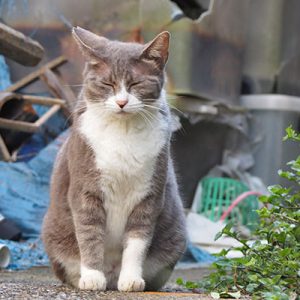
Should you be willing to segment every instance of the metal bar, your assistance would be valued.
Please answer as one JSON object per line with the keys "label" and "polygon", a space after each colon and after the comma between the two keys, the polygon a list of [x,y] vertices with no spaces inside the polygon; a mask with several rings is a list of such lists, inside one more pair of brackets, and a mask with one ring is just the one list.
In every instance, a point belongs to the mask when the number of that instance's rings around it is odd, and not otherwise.
{"label": "metal bar", "polygon": [[41,73],[40,79],[46,84],[53,95],[53,96],[58,98],[65,99],[66,101],[66,106],[70,110],[71,112],[76,102],[76,97],[71,89],[68,85],[64,85],[64,81],[63,80],[59,75],[54,73],[52,70],[48,69],[42,74]]}
{"label": "metal bar", "polygon": [[0,149],[2,156],[5,161],[11,161],[11,156],[7,148],[1,135],[0,136]]}
{"label": "metal bar", "polygon": [[48,106],[57,105],[64,106],[66,103],[66,101],[62,99],[49,97],[36,96],[26,95],[22,95],[22,99],[30,103],[43,105]]}
{"label": "metal bar", "polygon": [[0,118],[0,128],[1,128],[18,131],[34,133],[34,132],[38,131],[39,128],[33,123],[26,122],[22,121],[10,120],[4,118]]}
{"label": "metal bar", "polygon": [[44,66],[37,70],[29,74],[6,89],[4,92],[13,92],[18,90],[23,87],[24,87],[33,82],[39,79],[40,76],[48,69],[52,69],[57,67],[65,63],[68,60],[63,56],[61,56],[57,58],[44,65]]}
{"label": "metal bar", "polygon": [[39,127],[41,126],[51,117],[58,111],[60,110],[61,106],[59,105],[55,105],[52,107],[44,114],[34,123],[34,125]]}

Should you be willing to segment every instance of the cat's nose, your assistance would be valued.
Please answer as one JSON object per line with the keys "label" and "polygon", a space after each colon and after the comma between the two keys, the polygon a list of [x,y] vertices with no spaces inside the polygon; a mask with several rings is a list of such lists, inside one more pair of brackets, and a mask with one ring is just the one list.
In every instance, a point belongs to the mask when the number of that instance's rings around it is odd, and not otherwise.
{"label": "cat's nose", "polygon": [[116,101],[116,102],[121,109],[123,109],[123,108],[128,102],[128,100],[120,100]]}

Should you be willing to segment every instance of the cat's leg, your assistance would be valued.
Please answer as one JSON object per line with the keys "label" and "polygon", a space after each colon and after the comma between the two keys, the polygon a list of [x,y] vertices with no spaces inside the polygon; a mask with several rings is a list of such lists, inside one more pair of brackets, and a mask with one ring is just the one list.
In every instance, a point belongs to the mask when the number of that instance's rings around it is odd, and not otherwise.
{"label": "cat's leg", "polygon": [[156,187],[134,208],[127,221],[125,232],[121,269],[118,281],[118,291],[143,291],[145,288],[145,281],[143,278],[143,268],[149,247],[151,243],[155,229],[157,218],[163,206],[164,199],[165,185],[167,174],[169,158],[168,157],[168,149],[166,148],[160,154],[157,160],[156,174],[159,174],[159,180],[156,180],[156,177],[152,178],[156,181],[152,185]]}
{"label": "cat's leg", "polygon": [[126,242],[122,258],[121,269],[118,282],[118,290],[126,292],[135,291],[143,291],[145,287],[145,282],[142,276],[142,269],[146,253],[148,246],[148,240],[141,237],[129,237]]}
{"label": "cat's leg", "polygon": [[178,252],[175,255],[172,251],[164,252],[164,249],[156,250],[158,252],[150,254],[146,259],[144,254],[148,251],[147,240],[140,238],[132,238],[128,240],[128,244],[125,248],[123,253],[121,269],[118,284],[118,290],[127,292],[131,291],[154,290],[160,289],[167,281],[171,275],[176,264],[185,248],[184,241],[182,244],[182,251]]}
{"label": "cat's leg", "polygon": [[67,283],[66,273],[65,268],[62,264],[56,261],[53,261],[52,263],[51,261],[52,269],[57,278],[61,280],[63,283]]}
{"label": "cat's leg", "polygon": [[[180,259],[186,248],[186,233],[184,215],[181,207],[180,200],[174,201],[177,195],[173,193],[174,189],[166,189],[166,200],[164,204],[164,208],[156,221],[156,226],[143,268],[143,277],[146,282],[146,290],[158,290],[164,285],[170,276],[176,263]],[[171,202],[170,199],[174,199]]]}
{"label": "cat's leg", "polygon": [[177,261],[175,258],[173,263],[166,263],[166,261],[154,256],[151,256],[147,258],[143,267],[143,277],[145,280],[145,289],[149,291],[154,291],[158,290],[163,287],[170,277],[173,271],[175,265]]}
{"label": "cat's leg", "polygon": [[118,290],[127,292],[134,291],[143,291],[145,287],[145,282],[142,276],[143,274],[143,267],[146,256],[153,235],[155,212],[155,205],[154,207],[155,198],[149,196],[138,204],[134,209],[128,219],[125,231],[122,259],[121,265],[121,269],[118,281]]}
{"label": "cat's leg", "polygon": [[186,240],[184,236],[179,232],[175,230],[171,230],[171,236],[166,236],[166,233],[160,232],[160,239],[155,236],[151,246],[148,252],[147,257],[143,266],[143,277],[146,283],[145,290],[157,290],[161,288],[167,281],[171,275],[175,266],[177,262],[181,257],[185,250],[186,246]]}
{"label": "cat's leg", "polygon": [[79,289],[94,290],[105,290],[107,282],[103,271],[104,269],[104,248],[105,228],[106,216],[101,200],[97,197],[93,196],[86,192],[81,191],[79,192],[77,188],[75,194],[76,200],[71,205],[72,209],[76,236],[78,243],[80,254],[80,277],[78,285]]}
{"label": "cat's leg", "polygon": [[64,260],[64,262],[60,263],[56,261],[52,263],[52,267],[55,274],[62,282],[70,285],[77,288],[79,287],[80,271],[80,261],[79,257],[78,260],[70,259],[69,258]]}
{"label": "cat's leg", "polygon": [[59,207],[56,211],[52,211],[53,207],[52,205],[44,219],[42,234],[45,249],[48,255],[54,274],[64,283],[69,284],[77,288],[80,276],[80,255],[77,241],[75,235],[72,218],[69,213],[70,212],[63,207]]}

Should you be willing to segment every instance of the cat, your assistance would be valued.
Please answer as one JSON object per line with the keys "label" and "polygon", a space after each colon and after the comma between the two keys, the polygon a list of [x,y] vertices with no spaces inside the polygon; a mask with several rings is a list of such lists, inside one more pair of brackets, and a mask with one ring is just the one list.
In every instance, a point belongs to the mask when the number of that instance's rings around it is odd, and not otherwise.
{"label": "cat", "polygon": [[64,282],[80,289],[93,290],[117,289],[124,292],[150,290],[156,290],[162,287],[168,279],[175,265],[185,250],[186,244],[185,218],[170,154],[171,124],[171,116],[164,89],[165,76],[164,69],[168,58],[169,32],[162,32],[153,40],[145,45],[108,40],[82,28],[76,26],[73,30],[73,35],[86,61],[86,65],[83,73],[84,81],[74,113],[74,119],[70,134],[57,156],[51,181],[51,201],[43,222],[42,237],[55,275]]}

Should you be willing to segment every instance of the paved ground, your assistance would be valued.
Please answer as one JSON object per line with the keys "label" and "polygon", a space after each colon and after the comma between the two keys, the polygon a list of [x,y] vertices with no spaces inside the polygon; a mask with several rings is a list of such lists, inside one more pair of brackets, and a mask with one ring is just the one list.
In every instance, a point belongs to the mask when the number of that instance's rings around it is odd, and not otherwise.
{"label": "paved ground", "polygon": [[161,292],[131,293],[107,292],[79,291],[60,284],[60,282],[55,279],[48,268],[34,268],[30,270],[15,272],[4,271],[0,272],[0,299],[10,300],[11,299],[60,299],[58,300],[65,299],[79,300],[83,299],[124,300],[130,299],[137,300],[171,299],[189,300],[198,299],[207,300],[212,298],[206,295],[198,293],[192,293],[179,287],[175,283],[177,278],[181,277],[187,280],[197,280],[207,274],[208,270],[204,268],[191,269],[185,270],[176,270],[170,279],[170,280]]}

